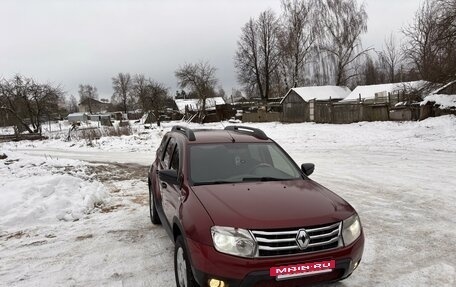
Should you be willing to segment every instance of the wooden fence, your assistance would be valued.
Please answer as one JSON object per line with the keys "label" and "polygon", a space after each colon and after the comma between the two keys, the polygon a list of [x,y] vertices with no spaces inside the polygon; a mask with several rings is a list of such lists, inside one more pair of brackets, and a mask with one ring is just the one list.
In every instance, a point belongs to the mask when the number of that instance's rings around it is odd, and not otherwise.
{"label": "wooden fence", "polygon": [[377,104],[355,103],[320,103],[316,102],[314,108],[314,120],[318,123],[327,123],[344,124],[362,121],[389,121],[389,108],[388,104]]}
{"label": "wooden fence", "polygon": [[242,121],[245,122],[268,122],[281,121],[281,113],[277,112],[267,112],[259,110],[258,112],[254,113],[244,113],[242,117]]}

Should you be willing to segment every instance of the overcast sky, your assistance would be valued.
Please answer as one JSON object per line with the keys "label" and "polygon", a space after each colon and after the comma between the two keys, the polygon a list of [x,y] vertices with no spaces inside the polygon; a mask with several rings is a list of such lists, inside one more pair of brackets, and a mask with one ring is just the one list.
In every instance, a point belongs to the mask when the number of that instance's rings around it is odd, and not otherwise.
{"label": "overcast sky", "polygon": [[[0,77],[8,78],[17,73],[33,78],[39,81],[61,84],[68,93],[76,95],[79,83],[91,84],[97,87],[101,98],[110,98],[112,93],[111,77],[120,72],[140,73],[162,82],[173,91],[178,87],[173,73],[181,64],[206,61],[217,67],[217,75],[227,94],[231,94],[231,88],[238,86],[233,63],[233,58],[241,27],[252,17],[257,17],[260,12],[270,8],[280,13],[280,0],[96,0],[43,0],[37,1],[11,0],[0,0]],[[422,0],[365,0],[368,17],[368,32],[363,38],[363,46],[381,49],[384,39],[391,31],[396,32],[400,39],[400,28],[411,22]]]}

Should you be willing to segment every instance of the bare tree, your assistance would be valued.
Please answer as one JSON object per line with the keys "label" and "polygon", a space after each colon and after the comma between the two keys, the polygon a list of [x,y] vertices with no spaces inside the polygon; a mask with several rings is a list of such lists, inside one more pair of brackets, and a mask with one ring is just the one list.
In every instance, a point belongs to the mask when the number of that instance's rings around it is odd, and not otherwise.
{"label": "bare tree", "polygon": [[80,83],[78,92],[80,99],[80,103],[86,102],[89,109],[89,112],[92,113],[92,106],[93,100],[97,100],[98,98],[98,92],[96,87],[88,84],[81,84]]}
{"label": "bare tree", "polygon": [[370,49],[362,49],[360,36],[367,31],[367,14],[363,5],[359,6],[356,0],[318,0],[318,8],[321,12],[320,21],[324,33],[322,38],[321,49],[327,53],[325,59],[330,60],[329,64],[334,74],[334,81],[336,85],[347,85],[349,80],[356,75],[355,68],[356,61]]}
{"label": "bare tree", "polygon": [[407,39],[404,51],[405,56],[409,63],[411,69],[419,72],[421,78],[433,82],[444,82],[456,79],[456,5],[454,0],[426,0],[417,12],[413,23],[402,31]]}
{"label": "bare tree", "polygon": [[385,77],[386,79],[385,71],[383,65],[381,65],[379,61],[375,59],[375,53],[372,57],[368,52],[362,59],[362,63],[357,67],[358,71],[358,76],[353,79],[357,80],[354,85],[368,85],[381,84],[385,83]]}
{"label": "bare tree", "polygon": [[456,36],[456,2],[453,0],[436,0],[439,7],[442,12],[442,16],[440,20],[440,29],[439,33],[442,40],[447,40],[451,43],[454,43]]}
{"label": "bare tree", "polygon": [[131,77],[129,73],[119,73],[118,75],[112,78],[112,83],[114,92],[112,98],[112,103],[120,103],[125,113],[127,113],[129,108],[134,104],[134,99],[131,92],[132,88],[132,81]]}
{"label": "bare tree", "polygon": [[223,98],[226,103],[227,99],[227,96],[225,91],[222,86],[219,86],[217,87],[216,96],[219,97]]}
{"label": "bare tree", "polygon": [[407,43],[405,47],[404,52],[412,67],[419,71],[421,78],[426,79],[430,79],[432,78],[434,62],[433,58],[435,54],[432,52],[435,41],[435,37],[437,33],[437,23],[434,16],[436,8],[430,1],[425,1],[417,12],[413,23],[409,27],[405,28],[403,32],[407,38]]}
{"label": "bare tree", "polygon": [[252,17],[244,26],[241,30],[241,37],[237,44],[238,46],[235,56],[235,65],[237,73],[238,81],[243,85],[245,90],[249,90],[250,94],[253,90],[258,90],[261,98],[263,98],[263,82],[261,77],[260,66],[259,40],[257,24]]}
{"label": "bare tree", "polygon": [[26,130],[30,133],[35,133],[40,131],[42,122],[46,115],[48,119],[52,113],[58,112],[58,103],[63,97],[63,92],[60,86],[53,86],[50,84],[38,84],[33,79],[24,77],[19,75],[16,75],[10,80],[3,79],[0,83],[0,109],[6,111],[15,117],[20,127]]}
{"label": "bare tree", "polygon": [[261,99],[267,100],[270,96],[274,79],[274,73],[277,73],[277,69],[279,64],[278,39],[279,25],[277,18],[272,10],[268,10],[261,13],[257,20],[251,19],[246,23],[241,32],[241,37],[238,42],[238,46],[235,57],[235,65],[237,72],[239,81],[247,91],[257,91]]}
{"label": "bare tree", "polygon": [[164,108],[166,100],[168,97],[168,89],[163,84],[150,79],[146,79],[144,75],[138,74],[133,78],[133,82],[132,93],[137,97],[142,108],[145,111],[153,112],[158,120],[160,114],[160,110]]}
{"label": "bare tree", "polygon": [[403,56],[400,48],[396,45],[396,41],[392,32],[385,40],[384,44],[385,46],[383,51],[378,52],[380,62],[383,66],[387,72],[389,82],[393,83],[397,81],[396,75],[399,68],[402,62]]}
{"label": "bare tree", "polygon": [[132,93],[138,99],[141,106],[144,111],[149,111],[151,110],[149,105],[148,104],[149,101],[147,100],[149,96],[149,92],[148,87],[150,80],[146,78],[143,74],[137,74],[133,77],[132,84]]}
{"label": "bare tree", "polygon": [[78,104],[75,96],[73,95],[71,95],[67,102],[67,109],[69,113],[73,113],[78,111]]}
{"label": "bare tree", "polygon": [[196,94],[199,100],[199,104],[201,108],[201,120],[203,120],[206,113],[206,98],[214,97],[215,93],[215,88],[218,81],[215,76],[216,68],[212,66],[207,62],[200,62],[196,64],[186,64],[175,71],[175,77],[177,78],[179,87],[183,89],[189,88],[191,93],[192,92]]}
{"label": "bare tree", "polygon": [[277,18],[272,10],[268,10],[261,13],[258,19],[260,40],[260,50],[262,54],[263,63],[263,67],[262,72],[264,80],[265,86],[263,99],[267,100],[270,96],[273,84],[274,79],[273,78],[279,64],[278,40],[277,36],[278,36],[279,27]]}
{"label": "bare tree", "polygon": [[153,110],[155,115],[158,120],[160,116],[160,110],[163,110],[166,104],[167,99],[169,99],[168,94],[168,88],[166,88],[164,84],[161,83],[154,80],[150,80],[149,82],[148,89],[149,93],[150,109]]}
{"label": "bare tree", "polygon": [[287,90],[292,87],[305,85],[305,65],[310,61],[316,46],[316,41],[319,31],[315,17],[314,5],[313,1],[299,0],[282,0],[282,8],[283,12],[279,37],[280,63],[283,80]]}

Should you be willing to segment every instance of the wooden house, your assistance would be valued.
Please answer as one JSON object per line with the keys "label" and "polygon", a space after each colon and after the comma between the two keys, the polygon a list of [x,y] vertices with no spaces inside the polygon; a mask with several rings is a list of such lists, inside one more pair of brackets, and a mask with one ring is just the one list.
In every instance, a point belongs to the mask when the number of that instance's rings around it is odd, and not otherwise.
{"label": "wooden house", "polygon": [[341,86],[312,86],[308,87],[299,87],[290,89],[280,103],[282,106],[282,122],[297,122],[314,121],[314,108],[315,102],[336,102],[345,98],[350,92],[349,88]]}
{"label": "wooden house", "polygon": [[420,120],[430,117],[452,114],[456,115],[456,81],[453,81],[436,90],[429,95],[425,97],[423,101],[420,104]]}
{"label": "wooden house", "polygon": [[357,86],[348,96],[344,98],[341,102],[353,102],[378,103],[387,103],[394,104],[398,102],[402,101],[401,97],[408,96],[416,91],[420,91],[424,89],[429,83],[425,81],[413,81],[411,82],[407,82],[393,83],[370,85]]}

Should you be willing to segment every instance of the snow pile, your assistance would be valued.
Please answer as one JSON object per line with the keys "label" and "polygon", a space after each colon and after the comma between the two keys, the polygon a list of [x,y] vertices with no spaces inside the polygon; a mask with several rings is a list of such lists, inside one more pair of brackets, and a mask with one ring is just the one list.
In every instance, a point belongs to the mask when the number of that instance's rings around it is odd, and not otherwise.
{"label": "snow pile", "polygon": [[[148,151],[155,152],[156,146],[152,143],[152,139],[151,134],[147,133],[137,134],[128,136],[112,137],[103,137],[93,142],[94,147],[101,150],[112,151],[114,150],[119,151],[126,151],[133,152],[142,150],[143,151]],[[155,141],[160,141],[160,139],[154,135]]]}
{"label": "snow pile", "polygon": [[3,135],[14,134],[14,130],[13,127],[0,127],[0,135]]}
{"label": "snow pile", "polygon": [[440,105],[440,109],[443,109],[456,108],[456,95],[432,94],[434,95],[432,95],[426,96],[422,102],[421,101],[421,105],[425,105],[430,102],[434,102],[436,106],[437,105]]}
{"label": "snow pile", "polygon": [[98,139],[94,139],[89,141],[85,139],[72,138],[71,141],[67,141],[65,136],[55,136],[47,140],[37,141],[6,142],[1,144],[5,150],[27,149],[31,148],[36,149],[46,149],[50,148],[71,151],[93,151],[97,150],[102,151],[118,151],[129,152],[144,151],[153,152],[157,149],[156,142],[160,143],[162,137],[164,133],[159,130],[148,130],[144,131],[133,131],[133,135],[111,136],[104,136]]}
{"label": "snow pile", "polygon": [[454,134],[456,130],[456,115],[445,115],[443,116],[435,117],[431,117],[419,122],[416,122],[418,127],[421,128],[427,128],[425,129],[432,128],[442,130],[451,130]]}
{"label": "snow pile", "polygon": [[[8,159],[0,161],[0,175],[1,179],[0,186],[0,226],[11,226],[20,227],[51,223],[59,220],[72,221],[81,219],[95,208],[108,200],[108,193],[102,184],[77,175],[81,172],[81,163],[77,161],[28,157],[14,153],[8,152]],[[71,171],[75,175],[63,174],[56,174],[58,167]]]}

